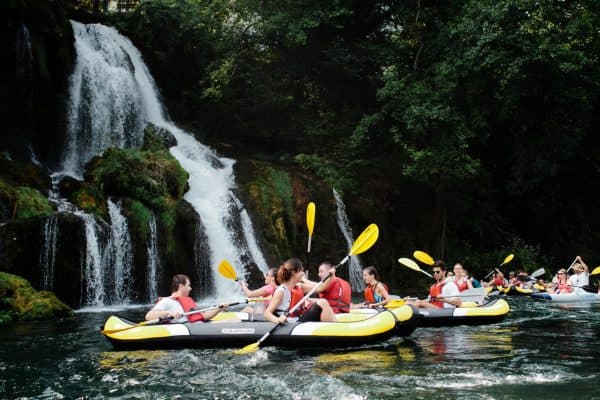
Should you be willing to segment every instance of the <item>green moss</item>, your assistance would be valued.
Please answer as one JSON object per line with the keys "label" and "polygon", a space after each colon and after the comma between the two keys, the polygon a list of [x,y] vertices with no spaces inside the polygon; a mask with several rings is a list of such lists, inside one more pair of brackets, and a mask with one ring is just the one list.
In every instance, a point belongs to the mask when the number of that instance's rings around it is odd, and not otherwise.
{"label": "green moss", "polygon": [[289,237],[288,232],[292,232],[293,237],[293,220],[294,210],[292,182],[288,173],[282,170],[277,170],[265,164],[255,163],[257,170],[256,178],[247,185],[248,194],[256,206],[259,213],[265,216],[268,225],[266,234],[267,238],[277,244],[277,248],[285,253],[290,251]]}
{"label": "green moss", "polygon": [[53,293],[45,291],[38,292],[24,279],[18,276],[2,272],[0,272],[0,325],[15,320],[34,320],[54,318],[70,314],[72,310],[58,299]]}
{"label": "green moss", "polygon": [[130,206],[130,211],[131,225],[132,225],[138,228],[138,231],[141,237],[148,237],[149,233],[149,226],[152,216],[150,210],[146,207],[141,202],[133,200]]}
{"label": "green moss", "polygon": [[107,213],[106,201],[102,193],[93,186],[86,183],[84,183],[79,190],[76,191],[71,195],[70,200],[82,210],[100,217],[106,217]]}
{"label": "green moss", "polygon": [[29,187],[18,187],[15,191],[15,196],[16,194],[14,209],[13,213],[16,218],[29,218],[37,216],[46,215],[53,213],[54,209],[45,196],[36,189]]}
{"label": "green moss", "polygon": [[105,151],[104,156],[94,158],[89,166],[86,177],[95,187],[101,188],[105,196],[129,197],[143,203],[154,210],[161,212],[171,208],[170,202],[174,199],[181,198],[186,191],[188,175],[175,158],[165,149],[155,151],[147,150],[143,151],[137,150],[112,148]]}

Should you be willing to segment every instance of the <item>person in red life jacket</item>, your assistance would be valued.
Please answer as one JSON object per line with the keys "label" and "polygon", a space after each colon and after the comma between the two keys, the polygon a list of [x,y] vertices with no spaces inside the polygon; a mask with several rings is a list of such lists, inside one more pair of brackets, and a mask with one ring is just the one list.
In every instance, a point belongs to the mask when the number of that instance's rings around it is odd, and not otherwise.
{"label": "person in red life jacket", "polygon": [[288,312],[299,302],[304,298],[304,292],[302,288],[299,284],[304,278],[304,271],[302,263],[299,259],[293,258],[285,261],[279,268],[277,275],[277,280],[280,284],[275,290],[272,298],[264,313],[265,320],[275,323],[285,323],[289,317],[298,317],[298,321],[302,322],[311,321],[334,322],[335,316],[333,311],[326,299],[319,299],[314,301],[310,308],[299,308],[292,314],[288,315]]}
{"label": "person in red life jacket", "polygon": [[484,287],[490,286],[495,287],[508,287],[508,280],[506,279],[501,271],[496,270],[491,281],[484,283]]}
{"label": "person in red life jacket", "polygon": [[[261,297],[266,298],[270,298],[273,294],[277,286],[276,280],[277,268],[270,268],[265,275],[265,285],[255,290],[250,290],[245,282],[240,281],[240,285],[246,297],[251,298],[257,298]],[[271,299],[261,302],[254,307],[247,306],[242,311],[242,312],[258,314],[263,314],[270,300]]]}
{"label": "person in red life jacket", "polygon": [[368,266],[363,269],[363,280],[365,284],[364,296],[365,300],[363,303],[351,305],[354,308],[362,308],[364,307],[373,308],[387,304],[391,299],[388,290],[388,286],[380,281],[380,276],[378,270],[373,266]]}
{"label": "person in red life jacket", "polygon": [[566,270],[562,268],[558,270],[556,277],[556,281],[545,289],[547,292],[553,294],[561,294],[573,292],[573,288],[568,284]]}
{"label": "person in red life jacket", "polygon": [[191,314],[187,316],[183,316],[184,313],[197,309],[195,302],[189,295],[192,289],[189,277],[182,274],[178,274],[173,277],[171,284],[171,296],[160,299],[152,309],[145,316],[146,320],[162,319],[171,318],[169,322],[176,323],[207,321],[228,307],[222,304],[220,307],[213,310]]}
{"label": "person in red life jacket", "polygon": [[422,300],[416,300],[413,305],[419,308],[447,308],[460,307],[462,304],[462,300],[458,297],[451,297],[459,294],[459,289],[453,281],[446,281],[446,270],[444,262],[439,260],[434,262],[432,273],[436,283],[431,286],[428,299]]}
{"label": "person in red life jacket", "polygon": [[462,291],[473,288],[472,282],[468,278],[467,274],[463,268],[462,264],[456,263],[453,268],[454,274],[453,280],[457,287],[459,291],[463,292]]}
{"label": "person in red life jacket", "polygon": [[[331,277],[327,279],[321,284],[317,286],[314,292],[318,294],[320,298],[326,299],[334,312],[335,313],[347,313],[350,311],[351,301],[351,285],[345,280],[336,276],[336,269],[334,264],[329,261],[325,261],[320,264],[318,271],[318,275],[321,280],[325,279],[331,272]],[[305,279],[301,284],[304,292],[307,293],[319,283]]]}

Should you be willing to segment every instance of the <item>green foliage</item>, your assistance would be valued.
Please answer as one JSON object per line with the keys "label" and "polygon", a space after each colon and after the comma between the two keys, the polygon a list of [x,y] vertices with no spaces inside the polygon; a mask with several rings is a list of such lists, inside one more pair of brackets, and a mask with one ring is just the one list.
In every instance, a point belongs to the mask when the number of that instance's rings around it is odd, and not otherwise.
{"label": "green foliage", "polygon": [[72,311],[53,294],[45,291],[39,292],[35,291],[26,280],[18,276],[2,272],[0,272],[0,325],[19,319],[26,320],[34,320],[54,318],[70,314]]}
{"label": "green foliage", "polygon": [[20,219],[24,219],[39,216],[47,215],[53,212],[54,208],[49,202],[47,198],[34,188],[21,186],[17,187],[12,186],[0,178],[0,199],[3,199],[5,203],[4,205],[10,213],[10,217]]}
{"label": "green foliage", "polygon": [[188,174],[181,167],[177,160],[165,149],[157,151],[142,151],[130,149],[119,149],[111,148],[106,150],[102,157],[97,157],[92,160],[86,172],[86,179],[97,188],[100,188],[105,196],[127,197],[138,200],[150,207],[160,212],[172,209],[171,198],[180,198],[186,190]]}
{"label": "green foliage", "polygon": [[129,208],[130,212],[130,217],[133,223],[133,226],[138,227],[139,231],[138,237],[147,238],[149,234],[149,226],[152,216],[150,210],[142,203],[138,201],[132,200]]}

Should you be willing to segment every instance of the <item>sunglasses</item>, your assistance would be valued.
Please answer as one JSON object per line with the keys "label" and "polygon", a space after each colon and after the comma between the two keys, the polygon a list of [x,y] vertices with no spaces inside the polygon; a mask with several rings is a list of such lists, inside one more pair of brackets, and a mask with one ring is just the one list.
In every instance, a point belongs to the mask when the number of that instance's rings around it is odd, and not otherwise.
{"label": "sunglasses", "polygon": [[433,270],[432,272],[433,274],[437,274],[443,272],[440,270]]}
{"label": "sunglasses", "polygon": [[562,272],[558,272],[557,275],[563,275],[566,273]]}

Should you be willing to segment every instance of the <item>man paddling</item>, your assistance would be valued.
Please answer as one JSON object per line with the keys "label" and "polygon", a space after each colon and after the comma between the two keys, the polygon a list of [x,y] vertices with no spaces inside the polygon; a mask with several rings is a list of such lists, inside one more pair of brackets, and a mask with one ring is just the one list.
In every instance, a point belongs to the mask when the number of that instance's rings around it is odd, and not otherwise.
{"label": "man paddling", "polygon": [[222,305],[215,309],[207,311],[195,313],[188,316],[183,316],[184,313],[197,309],[196,303],[189,295],[192,289],[189,277],[182,274],[178,274],[173,277],[171,284],[171,296],[160,299],[152,309],[146,314],[145,319],[149,321],[157,319],[166,320],[170,319],[170,322],[175,323],[195,322],[202,321],[207,321],[218,314],[228,306]]}
{"label": "man paddling", "polygon": [[459,290],[455,283],[451,281],[446,281],[446,268],[443,261],[434,261],[432,273],[436,283],[431,286],[428,299],[424,300],[416,300],[413,305],[419,308],[449,308],[460,307],[463,301],[459,298],[451,296],[459,295]]}

